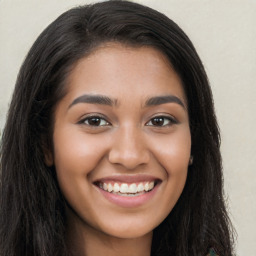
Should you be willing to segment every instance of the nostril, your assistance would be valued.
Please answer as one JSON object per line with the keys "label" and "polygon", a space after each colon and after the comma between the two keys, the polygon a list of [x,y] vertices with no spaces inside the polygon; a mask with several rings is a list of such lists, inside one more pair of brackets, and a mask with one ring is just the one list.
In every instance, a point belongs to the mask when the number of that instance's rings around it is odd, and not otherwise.
{"label": "nostril", "polygon": [[110,163],[114,164],[118,164],[122,165],[127,169],[133,169],[140,165],[148,163],[150,159],[149,154],[144,151],[136,152],[126,151],[128,150],[120,151],[112,149],[108,157]]}

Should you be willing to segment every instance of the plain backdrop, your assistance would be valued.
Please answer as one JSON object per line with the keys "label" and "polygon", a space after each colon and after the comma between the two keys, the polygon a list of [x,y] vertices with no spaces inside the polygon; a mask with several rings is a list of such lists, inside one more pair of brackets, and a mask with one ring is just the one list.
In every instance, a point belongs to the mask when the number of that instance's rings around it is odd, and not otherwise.
{"label": "plain backdrop", "polygon": [[[256,225],[256,125],[256,0],[141,0],[137,2],[150,6],[164,13],[180,25],[193,42],[206,68],[212,88],[215,101],[215,105],[222,136],[222,150],[224,171],[225,189],[230,215],[238,234],[237,243],[237,255],[255,255]],[[79,0],[0,0],[0,131],[2,131],[8,107],[18,71],[27,52],[36,38],[47,25],[63,12],[71,7],[92,2]]]}

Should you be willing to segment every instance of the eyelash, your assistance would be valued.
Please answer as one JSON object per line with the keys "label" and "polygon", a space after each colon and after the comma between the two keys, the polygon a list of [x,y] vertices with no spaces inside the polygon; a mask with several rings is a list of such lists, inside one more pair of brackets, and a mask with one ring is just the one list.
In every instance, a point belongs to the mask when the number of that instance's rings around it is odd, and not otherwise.
{"label": "eyelash", "polygon": [[[178,124],[178,121],[174,118],[173,117],[160,115],[161,116],[156,116],[150,119],[150,121],[146,123],[146,126],[165,127],[166,127],[170,126],[174,124]],[[152,122],[153,120],[157,122],[162,122],[164,123],[161,125],[154,125]],[[158,118],[158,121],[157,120]]]}
{"label": "eyelash", "polygon": [[[99,127],[112,125],[106,120],[106,118],[100,115],[90,115],[92,116],[88,116],[84,118],[80,121],[79,120],[79,124],[83,124],[91,127],[96,127],[94,128]],[[97,120],[100,122],[104,121],[106,123],[103,125],[96,125],[98,124],[94,125],[89,123],[91,120],[92,122],[94,118],[95,122]]]}
{"label": "eyelash", "polygon": [[[83,118],[80,122],[79,120],[79,124],[83,124],[88,126],[96,128],[97,127],[102,127],[111,125],[111,123],[106,120],[106,118],[100,115],[93,115]],[[160,115],[161,116],[156,116],[150,119],[146,124],[146,126],[165,127],[166,127],[170,126],[174,124],[178,124],[178,121],[174,118],[173,117]],[[94,119],[95,124],[90,124],[90,121],[93,121]],[[153,124],[153,122],[160,122],[160,125],[156,124],[157,123]],[[103,121],[105,123],[102,125],[99,124]]]}

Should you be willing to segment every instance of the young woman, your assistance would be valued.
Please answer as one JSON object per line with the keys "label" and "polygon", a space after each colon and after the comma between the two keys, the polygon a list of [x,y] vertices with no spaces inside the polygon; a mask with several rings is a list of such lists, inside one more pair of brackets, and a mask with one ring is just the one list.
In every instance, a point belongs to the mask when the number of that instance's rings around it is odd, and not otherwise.
{"label": "young woman", "polygon": [[176,24],[161,13],[141,5],[125,1],[110,1],[68,10],[46,28],[33,45],[20,70],[1,143],[1,179],[0,256],[44,256],[55,255],[92,256],[98,255],[147,256],[152,255],[199,256],[212,255],[233,256],[231,227],[224,204],[219,132],[215,117],[211,92],[203,66],[190,40]]}

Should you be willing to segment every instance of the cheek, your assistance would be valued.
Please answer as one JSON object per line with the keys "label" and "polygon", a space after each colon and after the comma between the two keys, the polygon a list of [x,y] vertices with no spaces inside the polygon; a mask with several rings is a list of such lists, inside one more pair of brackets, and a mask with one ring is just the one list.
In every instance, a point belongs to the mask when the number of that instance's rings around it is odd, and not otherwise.
{"label": "cheek", "polygon": [[[58,129],[58,133],[54,133],[54,161],[58,182],[61,190],[66,200],[75,210],[79,212],[78,208],[82,201],[86,205],[91,200],[83,196],[92,193],[90,183],[90,173],[97,167],[105,153],[106,149],[105,144],[103,144],[101,136],[86,135],[82,130],[72,128],[66,128]],[[85,207],[88,211],[88,207]]]}
{"label": "cheek", "polygon": [[179,198],[184,188],[187,176],[189,157],[190,159],[191,143],[190,130],[186,128],[183,132],[177,133],[173,136],[169,136],[162,139],[158,139],[158,143],[155,143],[154,151],[153,153],[159,164],[163,167],[164,171],[165,178],[162,186],[164,194],[162,198],[163,202],[159,207],[159,211],[165,212],[168,215],[175,205]]}
{"label": "cheek", "polygon": [[185,128],[180,130],[181,131],[169,136],[159,138],[155,141],[154,145],[155,145],[153,154],[155,155],[159,162],[165,169],[167,175],[181,175],[185,172],[187,172],[188,164],[191,152],[191,139],[190,132],[189,128]]}
{"label": "cheek", "polygon": [[75,131],[71,129],[63,129],[54,135],[54,157],[56,169],[59,173],[65,170],[73,175],[78,174],[86,175],[93,170],[104,154],[106,150],[100,136],[87,136],[84,132],[79,130]]}

